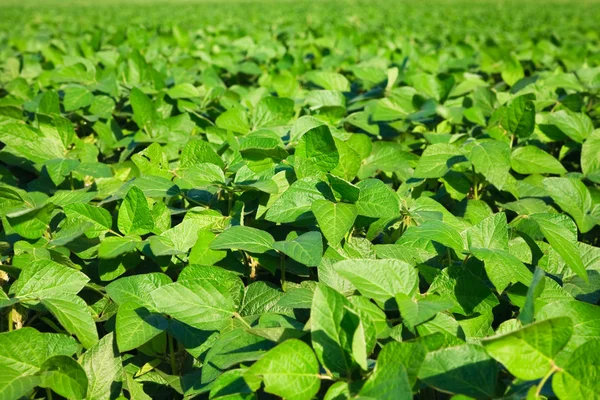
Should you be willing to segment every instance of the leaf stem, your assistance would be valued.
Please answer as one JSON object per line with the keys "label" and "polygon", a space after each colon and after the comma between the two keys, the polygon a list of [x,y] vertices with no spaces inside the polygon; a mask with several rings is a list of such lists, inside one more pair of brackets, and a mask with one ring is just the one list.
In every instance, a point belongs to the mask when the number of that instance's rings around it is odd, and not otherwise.
{"label": "leaf stem", "polygon": [[333,378],[331,376],[323,374],[321,374],[317,375],[318,378],[324,380],[333,380]]}
{"label": "leaf stem", "polygon": [[109,229],[108,232],[116,236],[120,237],[124,237],[124,236],[117,232],[111,229]]}
{"label": "leaf stem", "polygon": [[561,369],[555,365],[553,365],[549,372],[544,376],[538,385],[536,392],[536,398],[539,398],[541,392],[548,379],[550,378],[553,373]]}
{"label": "leaf stem", "polygon": [[188,263],[187,262],[177,255],[174,255],[175,259],[176,258],[184,264]]}
{"label": "leaf stem", "polygon": [[100,295],[104,297],[109,297],[106,293],[102,291],[98,288],[92,285],[88,284],[87,284],[83,287],[86,289],[88,289],[95,292]]}
{"label": "leaf stem", "polygon": [[249,329],[253,328],[252,327],[248,322],[244,320],[242,316],[236,312],[234,312],[233,317],[237,319],[244,325]]}
{"label": "leaf stem", "polygon": [[475,200],[479,200],[479,195],[477,177],[476,172],[474,166],[472,166],[472,177],[474,194],[474,198]]}
{"label": "leaf stem", "polygon": [[46,396],[47,400],[51,400],[53,399],[52,394],[52,392],[50,388],[46,388]]}
{"label": "leaf stem", "polygon": [[53,329],[58,333],[65,333],[65,331],[63,330],[54,323],[53,321],[46,317],[41,317],[40,319]]}
{"label": "leaf stem", "polygon": [[178,375],[177,367],[176,363],[174,347],[173,339],[172,335],[168,334],[167,336],[169,349],[170,361],[172,375]]}

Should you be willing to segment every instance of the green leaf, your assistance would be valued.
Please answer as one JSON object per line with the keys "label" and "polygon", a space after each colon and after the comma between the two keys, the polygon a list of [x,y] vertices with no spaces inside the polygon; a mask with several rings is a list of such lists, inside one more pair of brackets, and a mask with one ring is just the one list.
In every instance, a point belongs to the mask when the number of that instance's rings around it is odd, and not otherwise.
{"label": "green leaf", "polygon": [[310,213],[312,203],[317,200],[332,199],[333,195],[326,183],[314,177],[308,177],[296,181],[272,203],[266,214],[266,220],[279,223],[288,223],[306,219]]}
{"label": "green leaf", "polygon": [[152,215],[148,206],[148,202],[144,194],[139,188],[132,186],[127,193],[119,209],[117,222],[119,230],[126,235],[130,234],[143,235],[152,231],[154,227],[154,221]]}
{"label": "green leaf", "polygon": [[14,304],[18,303],[19,300],[16,298],[9,298],[3,290],[0,290],[0,309],[3,308],[12,306]]}
{"label": "green leaf", "polygon": [[129,100],[133,109],[134,119],[139,128],[143,130],[147,129],[151,130],[158,119],[158,115],[154,106],[154,105],[147,95],[137,88],[133,88],[131,91]]}
{"label": "green leaf", "polygon": [[497,363],[487,355],[483,347],[473,344],[464,344],[459,346],[445,348],[428,353],[419,372],[419,379],[431,386],[445,392],[461,394],[478,398],[485,398],[496,397],[496,387],[498,371]]}
{"label": "green leaf", "polygon": [[532,380],[541,378],[555,367],[555,357],[568,342],[573,332],[573,324],[569,318],[559,317],[538,322],[528,325],[518,330],[505,334],[485,339],[482,343],[488,353],[507,368],[509,372],[519,379]]}
{"label": "green leaf", "polygon": [[173,282],[170,277],[161,273],[147,273],[145,274],[135,275],[122,278],[110,283],[106,287],[106,292],[112,300],[120,306],[126,303],[131,302],[140,306],[152,305],[152,299],[149,293],[162,286]]}
{"label": "green leaf", "polygon": [[[93,400],[101,400],[114,398],[118,396],[120,391],[118,382],[121,382],[122,369],[121,358],[114,337],[114,333],[109,333],[85,353],[82,356],[79,361],[88,378],[87,395],[86,399]],[[122,348],[121,351],[127,351]]]}
{"label": "green leaf", "polygon": [[216,237],[211,243],[210,248],[214,250],[227,249],[237,249],[255,253],[263,253],[274,248],[275,241],[269,233],[258,229],[245,226],[232,226]]}
{"label": "green leaf", "polygon": [[305,75],[305,79],[314,84],[326,90],[333,90],[345,92],[350,92],[350,84],[347,78],[339,73],[320,71],[311,71]]}
{"label": "green leaf", "polygon": [[334,140],[327,125],[322,125],[311,129],[304,134],[296,148],[295,153],[295,169],[299,178],[311,176],[317,176],[322,173],[331,171],[339,164],[339,154]]}
{"label": "green leaf", "polygon": [[360,397],[387,400],[412,400],[412,391],[406,368],[400,363],[395,363],[379,362],[379,359],[373,371],[359,392]]}
{"label": "green leaf", "polygon": [[425,359],[427,353],[427,349],[419,343],[414,341],[408,342],[390,342],[383,346],[377,358],[377,363],[381,366],[385,366],[389,364],[394,365],[402,364],[406,370],[406,371],[410,387],[413,387],[416,383],[418,374]]}
{"label": "green leaf", "polygon": [[535,302],[538,297],[542,294],[545,288],[545,275],[544,271],[540,267],[536,267],[532,280],[531,284],[527,285],[528,289],[525,303],[522,308],[519,314],[519,320],[524,324],[529,324],[533,322],[535,313]]}
{"label": "green leaf", "polygon": [[560,371],[553,376],[552,383],[553,390],[559,399],[572,399],[577,400],[598,399],[600,392],[600,380],[597,379],[600,372],[600,340],[590,340],[576,349],[569,359],[568,364]]}
{"label": "green leaf", "polygon": [[212,399],[228,399],[232,397],[241,400],[250,400],[254,398],[254,395],[244,380],[243,377],[244,370],[240,369],[234,369],[225,372],[216,379],[211,387],[209,398]]}
{"label": "green leaf", "polygon": [[245,380],[253,390],[257,390],[262,380],[266,392],[291,400],[308,400],[315,396],[320,387],[319,366],[317,359],[309,346],[297,339],[290,339],[271,350],[249,368],[243,375]]}
{"label": "green leaf", "polygon": [[560,206],[562,210],[571,215],[577,224],[582,233],[587,233],[597,224],[597,218],[593,214],[594,202],[590,192],[584,183],[577,179],[573,178],[561,178],[556,177],[552,178],[545,178],[542,182],[545,188],[556,204]]}
{"label": "green leaf", "polygon": [[84,86],[77,85],[67,86],[67,87],[63,89],[64,94],[63,103],[64,108],[66,112],[72,111],[87,107],[92,104],[94,97],[92,93]]}
{"label": "green leaf", "polygon": [[49,176],[53,183],[58,187],[65,179],[70,174],[80,165],[80,162],[77,160],[61,158],[62,159],[56,159],[45,161],[44,166]]}
{"label": "green leaf", "polygon": [[548,153],[535,146],[525,146],[514,149],[511,155],[511,166],[513,170],[521,174],[529,175],[530,174],[552,174],[561,175],[566,173],[566,170],[558,160]]}
{"label": "green leaf", "polygon": [[338,177],[331,174],[327,174],[327,178],[330,184],[333,191],[338,199],[345,202],[354,203],[359,199],[360,189],[356,186],[343,179]]}
{"label": "green leaf", "polygon": [[483,315],[490,314],[493,308],[499,304],[497,297],[492,293],[486,284],[466,268],[452,266],[445,269],[435,277],[429,289],[429,293],[437,293],[443,296],[447,296],[455,301],[455,305],[450,311],[466,316],[470,316],[474,313],[478,313]]}
{"label": "green leaf", "polygon": [[384,260],[380,260],[358,259],[360,260],[346,260],[338,262],[334,266],[335,271],[351,283],[365,296],[373,299],[379,302],[384,303],[395,298],[396,294],[401,293],[409,295],[414,294],[418,287],[418,275],[414,267],[402,261],[388,259]]}
{"label": "green leaf", "polygon": [[247,114],[244,110],[238,107],[235,107],[224,112],[217,117],[215,124],[220,128],[243,134],[250,132],[250,127]]}
{"label": "green leaf", "polygon": [[204,280],[200,284],[194,285],[194,291],[180,283],[175,283],[164,285],[156,289],[150,294],[157,310],[193,327],[200,329],[213,329],[218,330],[232,317],[235,311],[235,306],[230,296],[226,296],[221,292],[212,284]]}
{"label": "green leaf", "polygon": [[361,160],[360,156],[348,143],[334,137],[335,144],[339,155],[339,162],[335,168],[331,170],[331,175],[337,176],[350,181],[354,179],[359,171],[361,166]]}
{"label": "green leaf", "polygon": [[8,214],[12,212],[16,212],[25,208],[29,208],[33,207],[27,193],[16,188],[6,185],[0,184],[1,189],[0,194],[0,214],[4,215]]}
{"label": "green leaf", "polygon": [[288,124],[291,119],[294,115],[294,101],[291,99],[268,96],[261,99],[258,103],[254,112],[253,125],[255,129],[263,127],[274,127]]}
{"label": "green leaf", "polygon": [[95,323],[85,301],[76,295],[65,293],[56,298],[46,298],[41,302],[57,319],[64,328],[70,333],[75,334],[85,348],[91,348],[98,340],[98,335]]}
{"label": "green leaf", "polygon": [[600,308],[599,306],[572,299],[561,299],[544,305],[537,313],[535,317],[539,320],[561,317],[569,317],[573,322],[573,334],[570,339],[563,351],[572,353],[575,349],[589,340],[596,340],[600,339]]}
{"label": "green leaf", "polygon": [[292,240],[276,242],[272,245],[273,249],[277,250],[285,254],[294,260],[309,267],[315,267],[320,264],[323,251],[322,235],[318,232],[307,232]]}
{"label": "green leaf", "polygon": [[460,256],[464,249],[463,239],[458,231],[449,225],[439,220],[427,220],[420,225],[409,227],[402,236],[403,240],[420,239],[427,239],[441,244],[447,247],[454,249],[456,253]]}
{"label": "green leaf", "polygon": [[349,376],[355,366],[352,354],[353,337],[357,327],[352,322],[348,315],[349,311],[352,307],[351,303],[342,295],[333,289],[323,284],[318,284],[313,297],[311,309],[311,335],[313,347],[320,361],[329,371],[342,376]]}
{"label": "green leaf", "polygon": [[22,299],[20,300],[33,302],[53,297],[57,297],[64,294],[76,294],[82,289],[89,280],[87,276],[76,270],[50,260],[43,259],[33,261],[23,269],[17,281],[11,286],[10,293]]}
{"label": "green leaf", "polygon": [[507,219],[505,213],[497,213],[482,220],[472,227],[465,231],[469,248],[481,248],[507,250],[509,249],[509,236]]}
{"label": "green leaf", "polygon": [[466,161],[466,159],[458,147],[449,144],[441,143],[437,143],[426,147],[419,160],[414,173],[414,178],[439,178],[444,176],[451,168],[454,165],[461,162]]}
{"label": "green leaf", "polygon": [[183,148],[180,159],[180,168],[191,167],[203,163],[209,163],[214,164],[222,168],[224,167],[224,163],[220,156],[215,151],[208,142],[202,140],[194,139],[188,142]]}
{"label": "green leaf", "polygon": [[86,398],[88,387],[88,378],[84,369],[75,360],[70,357],[59,355],[50,358],[43,363],[40,369],[40,386],[51,389],[63,397],[70,398],[82,399]]}
{"label": "green leaf", "polygon": [[246,287],[243,303],[239,310],[240,315],[244,316],[261,315],[268,312],[278,312],[283,313],[290,310],[277,306],[284,293],[279,287],[268,282],[258,281],[259,282],[254,282]]}
{"label": "green leaf", "polygon": [[105,237],[100,244],[98,251],[98,257],[104,259],[110,259],[115,258],[123,254],[131,252],[135,250],[137,246],[141,243],[141,239],[138,237],[129,236],[123,237],[110,236],[112,237]]}
{"label": "green leaf", "polygon": [[582,171],[588,178],[597,183],[600,181],[600,129],[595,129],[590,135],[583,144],[581,152],[581,167]]}
{"label": "green leaf", "polygon": [[510,86],[512,86],[525,76],[523,68],[519,60],[515,54],[511,54],[505,58],[503,62],[503,68],[501,74],[502,79]]}
{"label": "green leaf", "polygon": [[472,248],[471,251],[474,256],[484,262],[485,270],[488,277],[499,293],[503,292],[509,284],[519,282],[527,286],[533,278],[533,274],[529,270],[519,259],[505,250],[497,249]]}
{"label": "green leaf", "polygon": [[359,182],[356,186],[360,189],[360,193],[356,203],[358,214],[359,215],[375,218],[391,218],[400,215],[399,206],[399,202],[397,194],[388,186],[379,180],[373,179],[368,179]]}
{"label": "green leaf", "polygon": [[453,306],[453,302],[440,296],[429,296],[421,298],[418,297],[414,299],[403,293],[398,293],[395,297],[400,313],[405,324],[410,327],[414,327],[432,318],[438,313],[449,309]]}
{"label": "green leaf", "polygon": [[116,317],[116,341],[121,352],[132,350],[141,346],[155,337],[168,328],[168,320],[161,315],[150,311],[138,303],[132,302],[127,302],[120,305]]}
{"label": "green leaf", "polygon": [[202,229],[198,233],[198,239],[192,248],[188,260],[190,264],[195,264],[211,266],[226,257],[226,251],[214,250],[210,247],[216,236],[216,235],[209,230]]}
{"label": "green leaf", "polygon": [[578,113],[568,110],[561,110],[547,115],[545,123],[554,126],[571,139],[578,143],[583,143],[588,136],[590,136],[594,128],[592,121],[586,114]]}
{"label": "green leaf", "polygon": [[579,249],[577,245],[577,238],[570,233],[569,229],[565,228],[564,223],[573,223],[570,219],[563,215],[558,215],[540,213],[530,215],[530,218],[534,220],[538,225],[540,229],[552,247],[561,257],[570,268],[579,276],[587,282],[588,278],[587,274],[579,253]]}
{"label": "green leaf", "polygon": [[49,228],[51,218],[54,207],[52,204],[48,204],[42,207],[33,209],[30,211],[21,212],[17,215],[13,214],[7,216],[7,221],[17,234],[27,239],[38,239],[43,236]]}
{"label": "green leaf", "polygon": [[187,219],[174,227],[165,231],[159,236],[150,236],[148,240],[150,244],[150,247],[154,255],[159,256],[166,255],[183,254],[187,253],[192,246],[196,243],[198,236],[198,231],[203,227],[194,220],[192,219]]}
{"label": "green leaf", "polygon": [[174,86],[167,91],[168,96],[174,99],[178,99],[182,98],[186,99],[200,97],[202,96],[200,91],[196,87],[190,83],[181,83]]}
{"label": "green leaf", "polygon": [[500,122],[502,127],[509,133],[521,138],[525,138],[529,136],[533,133],[535,125],[535,107],[533,102],[528,95],[523,95],[515,98],[509,105],[504,108]]}
{"label": "green leaf", "polygon": [[97,237],[112,228],[112,218],[109,212],[103,208],[81,203],[76,203],[67,205],[63,208],[67,218],[91,223],[93,227],[86,232],[86,235],[91,238],[93,237]]}
{"label": "green leaf", "polygon": [[49,160],[64,158],[66,150],[58,132],[37,130],[27,125],[19,123],[7,123],[0,126],[0,142],[4,143],[6,147],[3,151],[25,159],[32,163],[43,163]]}
{"label": "green leaf", "polygon": [[445,79],[441,76],[436,76],[432,74],[424,73],[417,73],[410,76],[409,83],[421,93],[442,103],[447,95],[450,91],[454,81],[452,78]]}
{"label": "green leaf", "polygon": [[313,297],[313,290],[303,287],[298,287],[296,288],[287,289],[286,293],[282,297],[277,304],[278,306],[294,308],[303,308],[310,309],[312,303]]}
{"label": "green leaf", "polygon": [[510,162],[510,148],[508,143],[492,140],[475,143],[468,157],[477,172],[482,174],[489,182],[501,190],[505,188],[509,175],[509,171],[511,167]]}
{"label": "green leaf", "polygon": [[212,382],[220,376],[227,369],[237,364],[245,362],[258,360],[269,350],[273,348],[274,344],[252,333],[245,329],[235,329],[223,333],[211,347],[204,359],[204,366],[202,370],[201,381],[204,384]]}
{"label": "green leaf", "polygon": [[84,234],[88,229],[92,227],[92,224],[90,223],[67,219],[65,219],[60,225],[60,229],[54,233],[53,238],[50,242],[51,245],[56,246],[61,246],[72,242]]}
{"label": "green leaf", "polygon": [[45,360],[52,356],[59,355],[70,356],[78,350],[79,346],[76,341],[66,335],[60,334],[41,333],[30,327],[26,327],[10,332],[0,333],[0,346],[3,350],[0,356],[0,368],[2,372],[0,376],[0,398],[7,399],[15,399],[24,396],[36,386],[40,384],[39,370]]}
{"label": "green leaf", "polygon": [[354,204],[339,203],[335,203],[325,200],[317,200],[312,203],[311,209],[316,219],[323,234],[331,245],[338,245],[352,227],[357,216],[357,208]]}

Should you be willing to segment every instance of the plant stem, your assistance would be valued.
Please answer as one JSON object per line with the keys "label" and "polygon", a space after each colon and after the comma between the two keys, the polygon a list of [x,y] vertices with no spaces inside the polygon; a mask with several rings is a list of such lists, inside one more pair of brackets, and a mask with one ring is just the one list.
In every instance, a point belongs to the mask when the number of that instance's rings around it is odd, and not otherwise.
{"label": "plant stem", "polygon": [[470,257],[470,253],[469,255],[468,253],[463,261],[462,266],[463,264],[463,268],[465,266]]}
{"label": "plant stem", "polygon": [[172,375],[178,375],[177,367],[176,362],[175,356],[173,339],[172,335],[168,334],[167,336],[169,349],[171,369]]}
{"label": "plant stem", "polygon": [[52,392],[50,388],[46,388],[46,394],[47,400],[52,400],[53,396],[52,398]]}
{"label": "plant stem", "polygon": [[475,200],[479,200],[479,193],[478,188],[477,177],[474,166],[472,166],[472,178],[473,182],[474,198]]}
{"label": "plant stem", "polygon": [[247,321],[245,321],[241,315],[236,312],[232,315],[237,319],[244,325],[249,329],[251,329],[252,328],[250,324],[247,323]]}
{"label": "plant stem", "polygon": [[234,193],[231,191],[227,191],[228,195],[228,215],[231,216],[232,209],[233,205],[233,201]]}
{"label": "plant stem", "polygon": [[13,321],[13,307],[11,307],[8,312],[8,316],[7,320],[8,324],[8,331],[11,332],[12,332],[14,328]]}
{"label": "plant stem", "polygon": [[251,273],[250,266],[247,257],[246,253],[242,250],[239,250],[242,256],[243,261],[245,266],[246,272],[247,277],[250,277]]}
{"label": "plant stem", "polygon": [[280,256],[280,261],[281,277],[281,281],[283,290],[285,291],[286,275],[285,262],[285,258],[284,254],[281,253]]}

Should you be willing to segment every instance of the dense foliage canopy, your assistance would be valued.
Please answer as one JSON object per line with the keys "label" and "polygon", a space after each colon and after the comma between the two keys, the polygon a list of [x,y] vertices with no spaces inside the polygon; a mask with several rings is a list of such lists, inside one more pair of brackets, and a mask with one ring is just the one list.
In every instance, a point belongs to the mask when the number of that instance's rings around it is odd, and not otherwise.
{"label": "dense foliage canopy", "polygon": [[391,399],[600,399],[600,126],[600,4],[583,2],[395,1],[193,1],[87,4],[31,1],[0,7],[0,372],[0,400],[25,398],[112,399]]}

